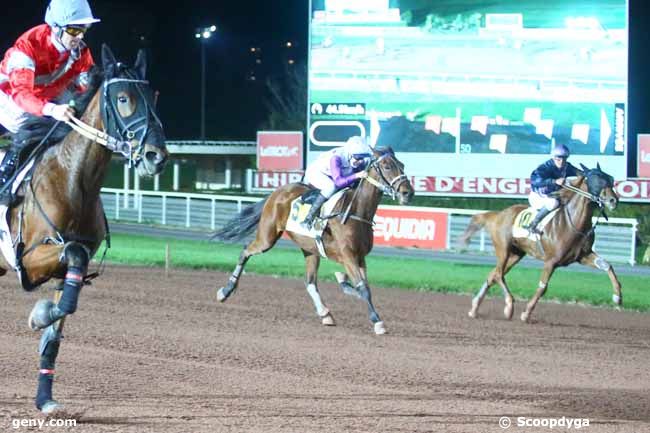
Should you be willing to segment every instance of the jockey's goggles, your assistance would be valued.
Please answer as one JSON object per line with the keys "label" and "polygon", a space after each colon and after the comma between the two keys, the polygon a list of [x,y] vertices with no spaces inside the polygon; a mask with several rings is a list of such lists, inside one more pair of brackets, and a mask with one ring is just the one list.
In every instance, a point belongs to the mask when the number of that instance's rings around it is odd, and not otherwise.
{"label": "jockey's goggles", "polygon": [[76,37],[82,34],[85,34],[89,28],[89,26],[65,26],[63,29],[65,33],[66,33],[74,37]]}
{"label": "jockey's goggles", "polygon": [[362,154],[352,154],[352,158],[358,160],[362,160],[370,157],[370,154],[364,153]]}

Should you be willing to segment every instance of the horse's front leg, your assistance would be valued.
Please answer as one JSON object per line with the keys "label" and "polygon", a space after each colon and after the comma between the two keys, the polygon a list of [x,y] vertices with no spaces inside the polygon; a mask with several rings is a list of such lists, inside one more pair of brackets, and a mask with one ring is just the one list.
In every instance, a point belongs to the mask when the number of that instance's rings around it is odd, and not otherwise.
{"label": "horse's front leg", "polygon": [[342,260],[348,274],[351,280],[352,285],[348,282],[346,274],[336,273],[337,279],[344,293],[356,296],[363,300],[367,303],[370,321],[373,322],[374,332],[379,335],[385,334],[387,331],[383,322],[376,311],[372,301],[371,291],[367,281],[367,276],[365,260],[362,258],[358,264],[356,260]]}
{"label": "horse's front leg", "polygon": [[[37,408],[46,414],[51,414],[63,406],[52,398],[52,391],[55,369],[56,359],[58,355],[61,340],[63,336],[64,317],[46,328],[41,337],[39,348],[40,362],[37,392],[35,402]],[[62,292],[63,287],[62,283],[56,290],[54,298],[55,302],[59,302]]]}
{"label": "horse's front leg", "polygon": [[34,307],[29,318],[29,324],[32,329],[41,329],[46,328],[42,336],[39,349],[40,357],[40,365],[38,387],[35,403],[37,408],[43,412],[49,414],[60,408],[60,404],[53,399],[52,392],[55,365],[58,354],[64,321],[66,316],[76,311],[78,298],[89,261],[89,252],[80,244],[71,241],[64,246],[48,245],[40,246],[26,256],[23,261],[29,281],[41,281],[55,274],[62,266],[67,268],[65,278],[55,293],[54,302],[49,300],[39,300]]}
{"label": "horse's front leg", "polygon": [[29,322],[30,327],[35,330],[45,328],[60,319],[76,311],[79,295],[87,269],[90,257],[89,251],[82,244],[75,242],[69,242],[62,246],[43,245],[37,248],[22,261],[24,265],[30,280],[36,282],[52,277],[61,265],[66,270],[61,298],[57,303],[47,300],[39,300],[34,307],[30,315]]}
{"label": "horse's front leg", "polygon": [[622,305],[622,296],[621,285],[616,275],[612,266],[603,258],[594,252],[592,252],[580,260],[581,264],[588,266],[607,272],[613,287],[614,293],[611,298],[616,305]]}
{"label": "horse's front leg", "polygon": [[549,281],[556,267],[554,263],[545,262],[544,265],[536,293],[534,295],[527,305],[525,311],[521,315],[521,320],[524,322],[528,322],[533,311],[540,298],[543,296],[547,289]]}

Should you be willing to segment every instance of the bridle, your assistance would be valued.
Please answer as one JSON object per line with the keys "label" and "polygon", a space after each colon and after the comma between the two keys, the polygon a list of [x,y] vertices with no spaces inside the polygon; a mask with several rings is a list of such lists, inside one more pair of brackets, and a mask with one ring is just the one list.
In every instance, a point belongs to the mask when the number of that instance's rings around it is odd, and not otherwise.
{"label": "bridle", "polygon": [[[605,211],[605,201],[599,194],[595,194],[588,191],[585,191],[572,185],[566,184],[561,187],[573,192],[578,195],[588,199],[591,202],[596,204],[599,209],[599,214],[596,220],[596,222],[587,233],[578,230],[573,221],[566,205],[565,207],[565,213],[572,229],[576,232],[582,235],[585,239],[595,232],[595,229],[599,222],[601,216],[604,217],[605,221],[608,221],[608,217]],[[585,176],[587,183],[589,178],[589,177],[588,171]],[[599,193],[601,193],[603,188],[600,189]]]}
{"label": "bridle", "polygon": [[378,181],[370,177],[364,179],[379,189],[385,194],[390,196],[395,201],[397,196],[397,191],[404,182],[408,182],[408,177],[404,174],[402,169],[400,169],[401,174],[390,181],[387,179],[381,167],[380,162],[392,154],[386,153],[375,159],[373,159],[369,165],[369,169],[372,168],[378,173],[380,180]]}
{"label": "bridle", "polygon": [[[603,211],[605,204],[604,200],[599,194],[595,194],[588,191],[585,191],[572,185],[565,184],[561,187],[573,192],[589,200],[594,203]],[[588,183],[589,174],[587,173],[585,177]],[[603,187],[600,192],[598,193],[602,192]]]}
{"label": "bridle", "polygon": [[[102,87],[101,107],[102,119],[106,132],[97,129],[87,124],[75,117],[66,122],[70,127],[83,136],[105,147],[112,152],[120,153],[128,160],[129,168],[140,163],[142,157],[145,141],[150,129],[150,117],[162,128],[162,124],[152,107],[142,87],[144,85],[149,86],[149,81],[135,78],[133,74],[120,63],[115,66],[125,72],[126,78],[118,77],[105,80]],[[143,103],[145,108],[142,114],[126,123],[118,113],[114,103],[110,98],[110,86],[120,83],[133,83],[140,97],[138,103]]]}

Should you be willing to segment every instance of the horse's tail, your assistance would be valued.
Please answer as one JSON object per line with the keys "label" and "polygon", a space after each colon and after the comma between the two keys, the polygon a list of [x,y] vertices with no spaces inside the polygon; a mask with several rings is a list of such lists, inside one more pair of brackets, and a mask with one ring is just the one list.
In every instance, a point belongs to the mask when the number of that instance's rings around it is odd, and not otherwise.
{"label": "horse's tail", "polygon": [[266,198],[246,207],[235,217],[226,223],[222,228],[215,232],[211,238],[213,240],[231,243],[236,242],[241,240],[253,232],[258,225],[261,217],[264,206],[269,198],[267,196]]}
{"label": "horse's tail", "polygon": [[496,215],[499,212],[491,211],[474,215],[471,219],[463,234],[458,238],[457,245],[459,249],[462,249],[468,245],[470,240],[473,235],[487,225],[495,214]]}

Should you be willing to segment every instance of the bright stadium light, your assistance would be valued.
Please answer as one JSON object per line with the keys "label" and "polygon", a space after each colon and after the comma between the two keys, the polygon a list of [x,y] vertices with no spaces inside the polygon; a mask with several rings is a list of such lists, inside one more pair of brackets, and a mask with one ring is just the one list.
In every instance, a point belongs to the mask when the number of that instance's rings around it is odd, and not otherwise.
{"label": "bright stadium light", "polygon": [[212,26],[198,28],[196,29],[195,38],[200,39],[201,47],[201,141],[205,141],[205,121],[206,87],[206,71],[205,73],[206,65],[206,45],[207,41],[217,29],[217,25],[210,25]]}

